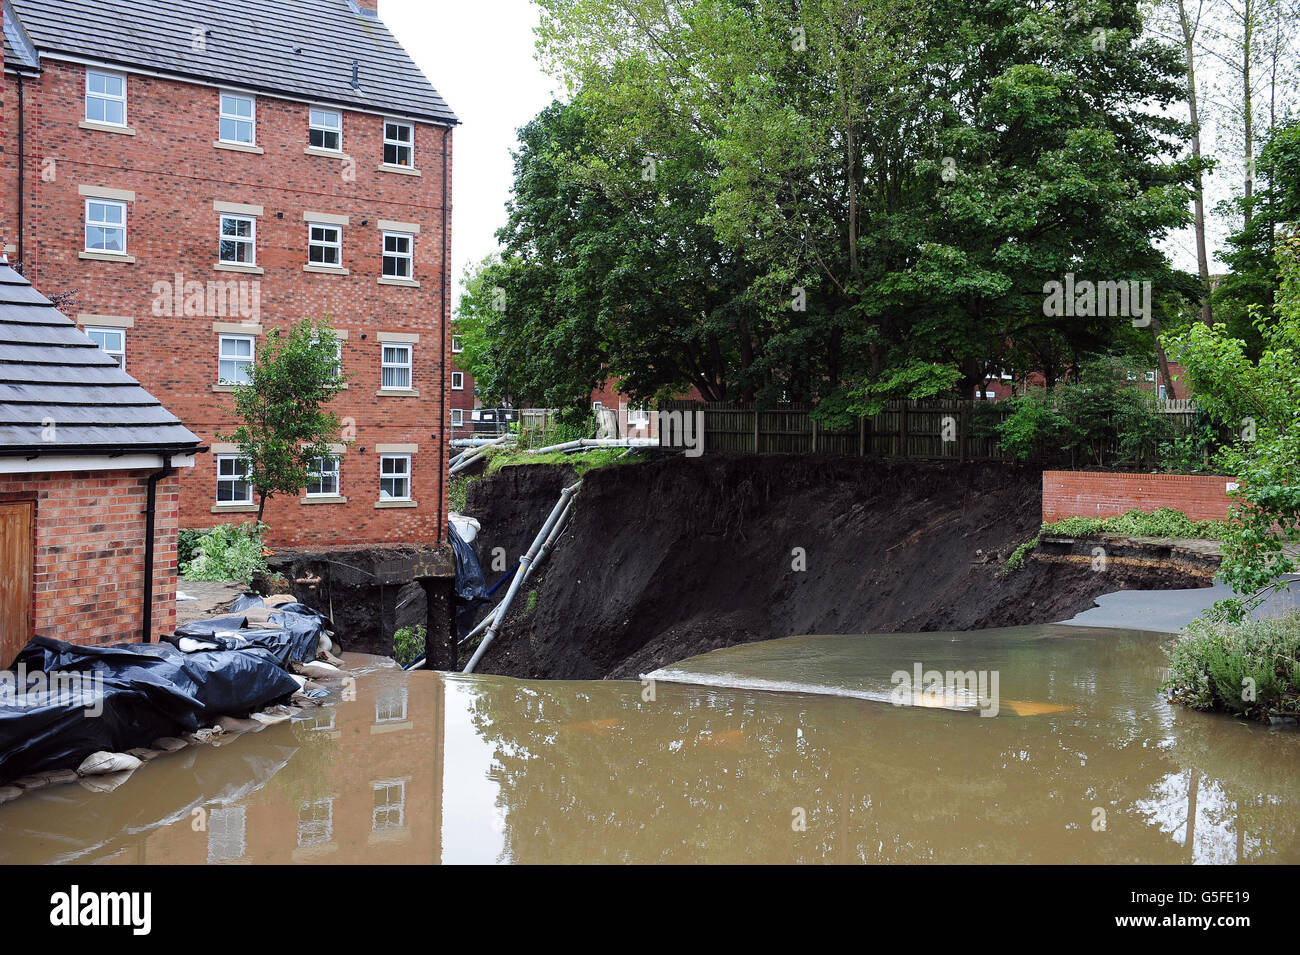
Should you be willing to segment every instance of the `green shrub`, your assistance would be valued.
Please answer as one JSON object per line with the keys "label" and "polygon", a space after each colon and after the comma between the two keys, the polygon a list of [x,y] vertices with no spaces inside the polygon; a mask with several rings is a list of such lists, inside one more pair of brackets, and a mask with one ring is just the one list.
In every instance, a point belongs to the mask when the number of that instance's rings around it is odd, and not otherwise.
{"label": "green shrub", "polygon": [[1214,614],[1191,623],[1169,647],[1170,677],[1165,685],[1172,701],[1198,710],[1218,710],[1257,720],[1266,720],[1271,714],[1294,713],[1300,705],[1300,611],[1292,611],[1280,618],[1232,623]]}
{"label": "green shrub", "polygon": [[224,581],[247,582],[256,574],[265,572],[267,568],[262,538],[265,525],[250,522],[240,525],[224,524],[196,534],[191,543],[191,558],[180,564],[181,577],[193,581]]}
{"label": "green shrub", "polygon": [[207,529],[201,528],[181,529],[178,534],[178,566],[182,568],[193,559],[196,553],[198,539],[207,533]]}
{"label": "green shrub", "polygon": [[410,627],[403,627],[394,632],[392,657],[404,668],[417,660],[425,654],[426,640],[426,628],[423,624]]}
{"label": "green shrub", "polygon": [[1041,533],[1073,537],[1090,536],[1105,533],[1137,537],[1155,537],[1193,539],[1222,540],[1231,525],[1222,521],[1192,521],[1182,512],[1168,507],[1151,512],[1132,509],[1122,515],[1105,519],[1075,517],[1043,525]]}

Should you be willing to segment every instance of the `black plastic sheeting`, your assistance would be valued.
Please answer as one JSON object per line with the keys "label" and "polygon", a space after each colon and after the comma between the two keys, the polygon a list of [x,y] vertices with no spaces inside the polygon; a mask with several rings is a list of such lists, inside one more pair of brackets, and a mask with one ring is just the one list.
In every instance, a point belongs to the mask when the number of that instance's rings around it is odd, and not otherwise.
{"label": "black plastic sheeting", "polygon": [[[269,614],[269,625],[264,628],[246,628],[247,621],[245,616],[232,616],[192,622],[176,629],[174,641],[184,637],[216,644],[226,649],[235,649],[247,646],[259,646],[274,653],[283,667],[292,662],[306,662],[316,658],[323,631],[330,628],[324,617],[302,604],[290,603]],[[246,603],[242,609],[246,610],[259,604]]]}
{"label": "black plastic sheeting", "polygon": [[472,629],[478,610],[478,604],[487,599],[488,590],[480,563],[473,547],[460,536],[453,523],[449,523],[448,530],[455,557],[456,567],[455,602],[457,606],[455,617],[457,636]]}
{"label": "black plastic sheeting", "polygon": [[[0,785],[31,773],[74,766],[95,751],[119,752],[149,745],[157,738],[191,731],[213,723],[221,715],[243,716],[289,698],[300,685],[284,668],[275,651],[259,646],[185,653],[168,643],[86,648],[45,637],[35,637],[19,655],[12,669],[25,680],[14,695],[0,696]],[[28,693],[50,679],[42,674],[54,675],[62,686]]]}

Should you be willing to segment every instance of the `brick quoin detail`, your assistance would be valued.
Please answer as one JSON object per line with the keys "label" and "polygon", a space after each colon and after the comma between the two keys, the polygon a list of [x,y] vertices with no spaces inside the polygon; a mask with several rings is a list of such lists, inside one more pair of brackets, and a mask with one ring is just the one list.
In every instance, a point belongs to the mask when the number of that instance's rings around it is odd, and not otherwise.
{"label": "brick quoin detail", "polygon": [[[165,315],[155,312],[155,283],[166,282],[260,282],[259,348],[271,327],[285,328],[303,318],[327,318],[343,334],[343,371],[352,377],[332,409],[355,428],[355,443],[342,455],[341,502],[304,505],[302,493],[274,498],[265,511],[273,548],[438,542],[445,526],[445,446],[452,407],[471,409],[473,384],[467,375],[466,391],[451,393],[450,275],[445,295],[438,288],[444,277],[443,194],[444,127],[414,120],[414,176],[380,171],[384,117],[341,107],[345,158],[307,154],[309,105],[261,94],[256,97],[256,141],[262,155],[218,148],[218,88],[128,72],[127,122],[135,136],[83,128],[85,67],[48,58],[26,83],[26,277],[47,295],[76,290],[75,314],[131,319],[125,334],[125,369],[210,447],[235,428],[231,395],[217,389],[220,324],[243,324],[240,314]],[[129,191],[127,251],[133,262],[83,260],[85,199],[78,186]],[[0,88],[0,242],[17,243],[17,83],[7,75]],[[216,455],[202,454],[181,474],[181,528],[253,520],[255,511],[212,512],[216,499]],[[256,226],[256,274],[216,270],[220,216],[213,202],[263,207]],[[342,234],[342,264],[348,274],[303,271],[309,257],[306,212],[349,217]],[[414,287],[381,284],[382,221],[419,224],[414,241]],[[378,508],[381,445],[417,445],[412,457],[412,507]],[[383,332],[415,337],[411,395],[379,395]],[[447,129],[447,183],[450,191],[452,135]]]}
{"label": "brick quoin detail", "polygon": [[[71,472],[46,475],[0,475],[0,501],[35,501],[34,634],[85,645],[137,642],[141,639],[148,470],[112,472]],[[156,493],[153,619],[154,639],[176,627],[177,556],[176,543],[179,521],[179,476],[173,475],[158,482]]]}
{"label": "brick quoin detail", "polygon": [[1117,516],[1136,508],[1148,513],[1164,507],[1183,511],[1191,520],[1227,520],[1231,505],[1226,486],[1236,480],[1228,476],[1121,473],[1066,471],[1044,471],[1042,487],[1042,521],[1049,523],[1072,517],[1103,518]]}

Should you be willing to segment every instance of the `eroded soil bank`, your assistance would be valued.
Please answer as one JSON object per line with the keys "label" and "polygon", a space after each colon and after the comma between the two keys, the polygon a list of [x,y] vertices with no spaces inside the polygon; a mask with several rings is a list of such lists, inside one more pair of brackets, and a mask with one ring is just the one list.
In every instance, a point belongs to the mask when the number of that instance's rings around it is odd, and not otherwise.
{"label": "eroded soil bank", "polygon": [[[938,464],[781,456],[706,456],[694,460],[679,456],[589,472],[584,480],[573,521],[554,552],[521,594],[505,630],[478,666],[480,672],[549,679],[631,677],[708,650],[744,642],[811,633],[951,631],[1058,621],[1089,608],[1100,594],[1127,589],[1189,588],[1208,585],[1217,561],[1130,552],[1114,556],[1098,571],[1088,555],[1039,555],[1020,570],[999,577],[1004,561],[1041,523],[1041,479],[1039,471],[992,464]],[[526,549],[563,487],[576,478],[567,467],[510,467],[470,485],[467,511],[484,525],[475,545],[491,582],[493,550],[501,546],[512,565]]]}

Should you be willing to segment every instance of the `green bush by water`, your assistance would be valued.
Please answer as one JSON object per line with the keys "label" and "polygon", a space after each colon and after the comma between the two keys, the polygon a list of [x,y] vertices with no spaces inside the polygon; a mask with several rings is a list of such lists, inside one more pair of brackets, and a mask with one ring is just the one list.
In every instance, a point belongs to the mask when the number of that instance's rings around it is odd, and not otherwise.
{"label": "green bush by water", "polygon": [[265,572],[267,568],[262,537],[265,525],[249,522],[241,525],[223,524],[207,530],[182,532],[187,536],[178,546],[178,564],[182,578],[194,581],[216,581],[247,582],[256,574]]}
{"label": "green bush by water", "polygon": [[404,627],[399,629],[394,633],[392,658],[405,668],[425,654],[426,640],[426,628],[423,624],[410,627]]}
{"label": "green bush by water", "polygon": [[1219,710],[1255,720],[1266,720],[1271,714],[1294,714],[1300,707],[1300,611],[1292,611],[1277,619],[1231,622],[1213,614],[1188,626],[1168,649],[1171,676],[1165,685],[1173,702],[1200,710]]}

